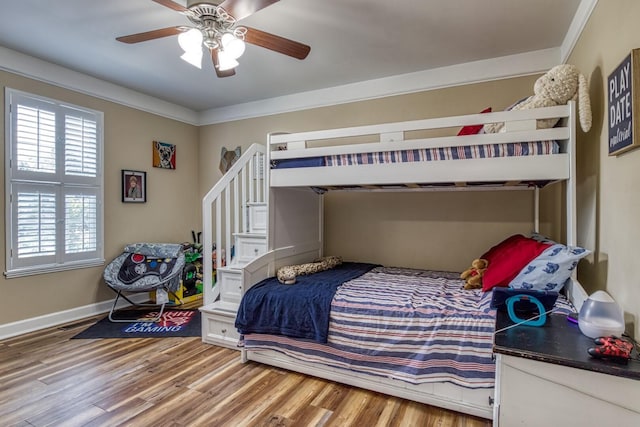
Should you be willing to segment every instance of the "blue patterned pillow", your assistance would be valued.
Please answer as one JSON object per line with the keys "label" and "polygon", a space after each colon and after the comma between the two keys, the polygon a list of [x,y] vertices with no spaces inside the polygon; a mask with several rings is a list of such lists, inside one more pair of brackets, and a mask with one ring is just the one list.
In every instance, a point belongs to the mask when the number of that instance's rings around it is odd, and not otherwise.
{"label": "blue patterned pillow", "polygon": [[569,279],[579,260],[588,255],[590,251],[580,247],[569,247],[557,243],[549,247],[522,269],[516,277],[510,282],[509,287],[519,289],[526,289],[556,291],[560,291],[568,279]]}

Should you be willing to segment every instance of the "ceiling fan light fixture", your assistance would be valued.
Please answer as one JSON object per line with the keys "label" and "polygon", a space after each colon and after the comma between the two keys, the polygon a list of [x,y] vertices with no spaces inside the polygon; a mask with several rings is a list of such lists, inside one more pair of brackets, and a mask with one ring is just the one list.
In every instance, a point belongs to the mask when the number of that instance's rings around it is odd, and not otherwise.
{"label": "ceiling fan light fixture", "polygon": [[182,55],[181,54],[181,59],[196,67],[200,69],[202,68],[202,58],[203,56],[202,49],[197,50],[187,51]]}
{"label": "ceiling fan light fixture", "polygon": [[264,48],[301,60],[306,58],[310,51],[310,46],[253,28],[236,25],[239,21],[280,0],[152,0],[156,3],[183,14],[193,26],[178,25],[119,37],[115,39],[123,43],[132,44],[172,36],[178,36],[178,42],[184,53],[180,58],[199,68],[202,67],[203,52],[207,52],[211,57],[218,77],[228,77],[235,74],[234,68],[239,65],[237,59],[243,55],[247,43]]}
{"label": "ceiling fan light fixture", "polygon": [[218,50],[218,69],[221,71],[226,71],[234,68],[239,65],[238,61],[234,58],[227,52],[224,50]]}
{"label": "ceiling fan light fixture", "polygon": [[243,54],[245,50],[245,44],[243,40],[237,37],[233,34],[229,32],[222,34],[221,41],[222,49],[235,59],[239,58]]}
{"label": "ceiling fan light fixture", "polygon": [[195,28],[194,28],[182,33],[178,37],[178,43],[185,53],[198,51],[202,52],[202,47],[203,37],[201,31]]}

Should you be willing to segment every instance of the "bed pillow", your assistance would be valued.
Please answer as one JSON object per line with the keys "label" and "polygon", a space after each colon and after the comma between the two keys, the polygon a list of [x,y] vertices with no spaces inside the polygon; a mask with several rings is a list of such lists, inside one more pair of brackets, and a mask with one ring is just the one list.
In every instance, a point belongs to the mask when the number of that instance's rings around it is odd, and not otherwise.
{"label": "bed pillow", "polygon": [[540,234],[536,232],[532,232],[530,237],[535,240],[542,242],[554,244],[559,243],[544,235]]}
{"label": "bed pillow", "polygon": [[[470,125],[462,127],[458,133],[457,136],[478,134],[482,130],[484,125],[480,124],[478,125]],[[482,113],[488,113],[492,111],[492,107],[487,108],[480,112]]]}
{"label": "bed pillow", "polygon": [[515,245],[520,241],[526,239],[526,237],[520,234],[516,234],[509,237],[492,247],[479,258],[486,259],[490,264],[497,255]]}
{"label": "bed pillow", "polygon": [[580,260],[592,251],[579,247],[566,246],[561,244],[555,243],[550,246],[546,249],[538,256],[526,265],[509,284],[510,288],[553,291],[560,291],[571,275]]}
{"label": "bed pillow", "polygon": [[537,257],[551,245],[548,243],[541,242],[519,235],[515,235],[510,237],[504,241],[490,249],[483,257],[489,261],[489,263],[482,280],[483,284],[483,291],[488,291],[497,286],[507,287],[521,271],[526,266]]}

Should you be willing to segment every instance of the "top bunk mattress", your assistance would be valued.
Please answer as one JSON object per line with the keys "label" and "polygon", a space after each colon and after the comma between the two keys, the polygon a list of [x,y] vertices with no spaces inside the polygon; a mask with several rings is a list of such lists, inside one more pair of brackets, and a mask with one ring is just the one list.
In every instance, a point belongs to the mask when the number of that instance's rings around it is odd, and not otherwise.
{"label": "top bunk mattress", "polygon": [[387,151],[370,153],[352,153],[302,158],[271,160],[271,169],[277,169],[313,167],[336,166],[345,166],[375,164],[418,162],[445,160],[476,159],[486,158],[527,156],[555,154],[559,153],[559,145],[557,141],[546,141],[520,142],[511,143],[472,145],[453,147],[445,147]]}

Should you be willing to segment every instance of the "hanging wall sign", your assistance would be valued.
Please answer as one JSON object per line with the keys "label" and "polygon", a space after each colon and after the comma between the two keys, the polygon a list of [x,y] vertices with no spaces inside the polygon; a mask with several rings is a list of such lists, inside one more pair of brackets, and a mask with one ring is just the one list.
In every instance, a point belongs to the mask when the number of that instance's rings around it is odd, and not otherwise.
{"label": "hanging wall sign", "polygon": [[608,77],[608,141],[609,155],[617,155],[634,148],[640,146],[640,131],[635,115],[640,115],[640,92],[640,49],[634,49]]}

